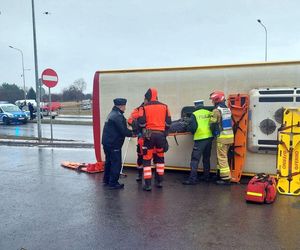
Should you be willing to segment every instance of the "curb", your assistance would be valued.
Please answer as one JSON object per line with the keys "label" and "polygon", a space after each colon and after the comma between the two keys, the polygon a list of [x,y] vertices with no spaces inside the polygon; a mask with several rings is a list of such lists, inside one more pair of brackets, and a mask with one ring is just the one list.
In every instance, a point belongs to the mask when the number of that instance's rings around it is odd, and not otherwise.
{"label": "curb", "polygon": [[[61,120],[57,120],[53,119],[52,122],[52,124],[56,124],[69,125],[83,125],[92,126],[93,124],[93,122],[91,121],[73,121]],[[50,120],[45,120],[43,119],[41,123],[42,124],[50,124]],[[30,121],[29,119],[28,123],[37,123],[37,121],[36,120]]]}
{"label": "curb", "polygon": [[92,115],[65,115],[59,114],[59,118],[71,118],[86,119],[92,119]]}
{"label": "curb", "polygon": [[10,146],[42,146],[47,147],[66,148],[94,148],[94,144],[93,143],[89,143],[81,142],[83,143],[77,142],[65,142],[53,141],[55,142],[48,141],[44,141],[40,142],[37,140],[11,140],[1,139],[0,142],[0,147],[1,145]]}

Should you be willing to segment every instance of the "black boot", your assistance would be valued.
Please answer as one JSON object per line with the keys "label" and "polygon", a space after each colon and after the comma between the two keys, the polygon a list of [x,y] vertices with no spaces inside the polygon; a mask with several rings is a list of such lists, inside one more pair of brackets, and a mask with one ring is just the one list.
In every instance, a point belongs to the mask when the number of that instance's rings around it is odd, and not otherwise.
{"label": "black boot", "polygon": [[221,180],[217,180],[216,183],[218,185],[230,185],[231,184],[230,180],[225,180],[219,179]]}
{"label": "black boot", "polygon": [[138,182],[142,181],[143,169],[138,168],[138,174],[136,178],[137,183]]}
{"label": "black boot", "polygon": [[161,188],[163,187],[162,183],[163,179],[163,176],[161,176],[156,173],[155,179],[155,183],[156,187]]}
{"label": "black boot", "polygon": [[[219,174],[219,178],[216,182],[217,185],[230,185],[231,183],[231,178],[229,177],[225,177],[221,178]],[[220,171],[219,172],[220,174]]]}
{"label": "black boot", "polygon": [[124,188],[124,184],[116,183],[117,184],[109,185],[109,189],[113,190],[114,189],[123,189]]}
{"label": "black boot", "polygon": [[219,179],[220,181],[220,171],[221,170],[217,169],[216,176],[215,174],[212,178],[212,181],[217,182]]}
{"label": "black boot", "polygon": [[205,172],[199,177],[199,181],[209,182],[210,180],[210,176],[209,172]]}
{"label": "black boot", "polygon": [[198,182],[198,176],[197,171],[196,169],[192,169],[191,171],[188,179],[182,182],[182,184],[187,185],[196,185]]}
{"label": "black boot", "polygon": [[189,179],[186,180],[181,183],[184,185],[195,185],[199,182]]}
{"label": "black boot", "polygon": [[151,183],[151,179],[147,179],[146,181],[145,179],[145,184],[143,188],[143,190],[147,191],[151,191],[152,190]]}

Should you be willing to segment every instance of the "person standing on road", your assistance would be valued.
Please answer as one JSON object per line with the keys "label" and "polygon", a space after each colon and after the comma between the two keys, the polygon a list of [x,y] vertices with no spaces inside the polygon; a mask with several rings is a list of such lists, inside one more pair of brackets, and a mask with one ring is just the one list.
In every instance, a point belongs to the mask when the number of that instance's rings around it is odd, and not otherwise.
{"label": "person standing on road", "polygon": [[149,88],[145,95],[145,102],[144,107],[139,110],[139,114],[138,123],[143,130],[144,143],[143,150],[143,169],[145,184],[143,188],[146,191],[151,191],[151,185],[152,173],[151,164],[152,158],[156,168],[155,177],[156,186],[160,188],[162,187],[162,183],[164,172],[164,153],[166,149],[167,143],[166,137],[166,133],[168,129],[171,124],[171,118],[169,110],[167,105],[158,101],[157,90],[153,88]]}
{"label": "person standing on road", "polygon": [[28,103],[28,107],[30,114],[30,120],[33,120],[34,118],[34,108],[31,102]]}
{"label": "person standing on road", "polygon": [[126,108],[126,104],[127,100],[123,98],[117,98],[113,100],[114,106],[108,116],[104,126],[102,138],[102,142],[103,148],[105,155],[105,167],[103,181],[105,186],[109,186],[110,189],[120,189],[124,187],[124,184],[121,184],[118,182],[121,168],[122,166],[122,154],[121,149],[124,143],[125,137],[133,137],[133,132],[127,128],[126,121],[124,114]]}
{"label": "person standing on road", "polygon": [[190,167],[191,169],[188,179],[183,182],[184,185],[193,185],[197,184],[198,180],[198,176],[197,171],[199,162],[202,155],[203,167],[203,174],[201,179],[205,181],[209,181],[210,169],[210,160],[212,144],[213,139],[213,135],[210,128],[210,120],[212,112],[202,108],[204,105],[203,100],[199,100],[194,102],[195,107],[196,111],[193,112],[191,116],[191,120],[189,124],[189,131],[193,134],[194,138],[194,145],[191,157]]}
{"label": "person standing on road", "polygon": [[230,185],[231,176],[230,169],[228,161],[228,151],[230,147],[234,142],[234,135],[232,127],[232,115],[230,109],[226,106],[225,101],[225,95],[223,91],[215,91],[210,94],[210,98],[215,107],[212,115],[210,120],[211,126],[212,132],[213,130],[217,138],[217,165],[220,179],[215,183],[222,185]]}

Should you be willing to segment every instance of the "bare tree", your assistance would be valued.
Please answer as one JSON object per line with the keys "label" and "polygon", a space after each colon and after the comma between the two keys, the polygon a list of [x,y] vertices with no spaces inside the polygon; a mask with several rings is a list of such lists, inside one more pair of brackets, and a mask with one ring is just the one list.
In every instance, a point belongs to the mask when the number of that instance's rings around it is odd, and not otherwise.
{"label": "bare tree", "polygon": [[78,78],[80,79],[75,80],[73,84],[74,87],[82,93],[83,93],[84,89],[85,90],[87,86],[87,84],[83,78]]}
{"label": "bare tree", "polygon": [[72,85],[68,88],[64,89],[62,95],[62,99],[65,101],[71,101],[76,100],[77,102],[83,99],[84,98],[84,94],[78,89],[73,85]]}

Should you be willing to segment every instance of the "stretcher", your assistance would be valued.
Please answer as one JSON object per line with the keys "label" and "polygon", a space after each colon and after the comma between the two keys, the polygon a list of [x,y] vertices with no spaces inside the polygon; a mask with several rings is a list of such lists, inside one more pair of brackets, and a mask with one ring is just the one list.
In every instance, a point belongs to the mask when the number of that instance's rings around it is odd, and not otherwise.
{"label": "stretcher", "polygon": [[98,162],[93,164],[89,163],[83,163],[67,161],[63,161],[62,163],[61,161],[61,166],[66,168],[73,169],[80,172],[93,173],[99,173],[104,171],[104,162]]}
{"label": "stretcher", "polygon": [[277,189],[279,193],[284,194],[289,194],[290,184],[290,164],[291,160],[290,153],[290,135],[291,134],[287,133],[280,132],[278,138],[279,144],[278,144],[277,165],[277,178],[278,180],[277,185]]}
{"label": "stretcher", "polygon": [[277,175],[278,181],[277,186],[278,192],[282,194],[293,195],[300,195],[300,155],[300,108],[288,108],[284,110],[283,119],[283,125],[278,134],[278,138],[279,144],[278,144],[277,167]]}
{"label": "stretcher", "polygon": [[246,158],[247,144],[248,119],[249,101],[249,95],[245,94],[231,94],[228,98],[228,106],[232,113],[232,118],[234,137],[234,144],[230,147],[228,157],[231,172],[232,182],[239,182],[241,178]]}
{"label": "stretcher", "polygon": [[300,151],[300,133],[298,134],[294,134],[293,137],[293,142],[292,147],[293,145],[292,158],[292,163],[291,174],[292,178],[290,182],[290,193],[294,194],[295,195],[300,195],[300,155],[299,157]]}
{"label": "stretcher", "polygon": [[285,108],[283,114],[283,120],[282,127],[280,128],[280,132],[281,131],[292,133],[296,133],[296,134],[300,133],[300,108]]}

